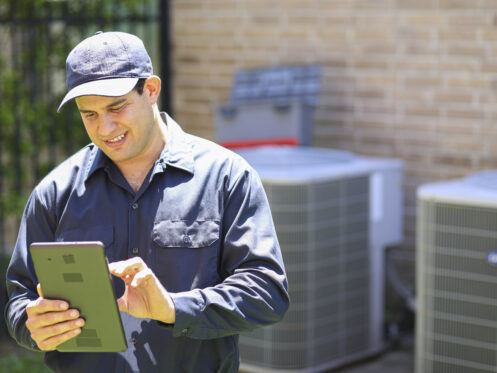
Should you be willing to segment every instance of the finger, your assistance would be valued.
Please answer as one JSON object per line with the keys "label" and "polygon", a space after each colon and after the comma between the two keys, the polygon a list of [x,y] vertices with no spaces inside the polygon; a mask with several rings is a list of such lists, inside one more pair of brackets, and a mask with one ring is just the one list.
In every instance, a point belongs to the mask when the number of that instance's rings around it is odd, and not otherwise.
{"label": "finger", "polygon": [[28,319],[26,322],[26,326],[28,330],[32,331],[48,326],[71,320],[74,320],[80,316],[79,311],[75,309],[71,309],[66,311],[60,312],[49,312],[28,317]]}
{"label": "finger", "polygon": [[120,312],[124,312],[128,313],[128,308],[126,300],[122,297],[118,299],[117,298],[117,302],[118,308]]}
{"label": "finger", "polygon": [[114,262],[109,264],[109,271],[114,275],[120,277],[124,277],[127,275],[133,275],[139,271],[147,267],[146,265],[140,257],[134,257],[124,261]]}
{"label": "finger", "polygon": [[147,267],[147,268],[142,270],[135,275],[132,280],[130,286],[134,288],[151,285],[152,282],[154,278],[154,275],[151,269]]}
{"label": "finger", "polygon": [[44,298],[41,286],[42,285],[38,283],[37,286],[37,292],[39,296],[39,297]]}
{"label": "finger", "polygon": [[63,311],[68,309],[69,305],[67,302],[60,300],[50,300],[41,297],[29,303],[26,307],[26,311],[28,316],[46,313],[47,312]]}
{"label": "finger", "polygon": [[78,329],[74,329],[53,337],[48,338],[38,343],[37,344],[40,349],[44,351],[48,351],[55,350],[57,346],[70,339],[75,337],[81,333],[81,329],[79,327]]}
{"label": "finger", "polygon": [[31,336],[35,341],[48,339],[48,338],[63,334],[69,331],[83,327],[85,323],[84,319],[79,318],[77,319],[59,323],[52,325],[40,328],[35,331],[31,333]]}

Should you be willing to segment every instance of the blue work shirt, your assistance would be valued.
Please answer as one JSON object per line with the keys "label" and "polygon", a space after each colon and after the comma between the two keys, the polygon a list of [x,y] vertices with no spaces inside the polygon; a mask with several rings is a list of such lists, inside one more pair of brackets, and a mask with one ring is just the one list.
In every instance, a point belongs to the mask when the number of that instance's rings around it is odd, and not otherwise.
{"label": "blue work shirt", "polygon": [[[134,192],[114,163],[93,144],[88,145],[56,168],[35,187],[27,203],[22,219],[16,244],[7,274],[8,303],[5,312],[9,332],[18,343],[28,348],[38,349],[25,325],[27,303],[38,298],[36,291],[37,280],[28,250],[30,243],[38,241],[103,241],[109,263],[140,255],[170,293],[176,308],[176,321],[174,325],[166,325],[150,319],[140,319],[121,313],[129,350],[122,353],[64,353],[53,351],[45,353],[45,363],[55,371],[76,372],[236,372],[239,366],[238,333],[279,321],[287,310],[289,303],[285,271],[267,199],[258,175],[240,156],[209,141],[185,133],[167,114],[161,113],[167,128],[166,145],[138,192]],[[123,281],[115,279],[118,296],[123,293]]]}

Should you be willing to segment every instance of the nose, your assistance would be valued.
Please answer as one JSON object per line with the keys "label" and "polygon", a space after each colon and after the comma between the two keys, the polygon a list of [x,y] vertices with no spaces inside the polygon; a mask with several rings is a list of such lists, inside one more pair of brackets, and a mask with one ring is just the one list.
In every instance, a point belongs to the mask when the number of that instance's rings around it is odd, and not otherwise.
{"label": "nose", "polygon": [[101,118],[101,122],[99,124],[98,131],[100,136],[102,137],[106,137],[110,135],[114,132],[117,127],[116,123],[114,122],[112,117],[108,114],[104,114]]}

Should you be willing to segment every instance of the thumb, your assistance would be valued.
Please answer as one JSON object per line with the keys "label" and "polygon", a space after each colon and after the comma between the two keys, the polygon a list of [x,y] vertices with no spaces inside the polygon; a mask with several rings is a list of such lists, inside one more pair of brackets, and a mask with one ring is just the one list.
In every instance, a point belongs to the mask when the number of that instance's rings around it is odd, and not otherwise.
{"label": "thumb", "polygon": [[37,287],[37,292],[39,296],[39,297],[44,298],[41,286],[38,282]]}

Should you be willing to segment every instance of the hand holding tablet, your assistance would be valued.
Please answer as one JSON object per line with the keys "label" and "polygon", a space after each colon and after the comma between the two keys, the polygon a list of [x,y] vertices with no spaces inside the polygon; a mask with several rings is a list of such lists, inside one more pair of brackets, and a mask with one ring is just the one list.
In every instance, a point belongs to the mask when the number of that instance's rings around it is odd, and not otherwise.
{"label": "hand holding tablet", "polygon": [[26,308],[27,316],[26,326],[30,332],[33,339],[41,350],[46,351],[54,350],[58,345],[80,334],[82,326],[84,325],[84,319],[80,317],[79,311],[75,309],[68,309],[69,305],[64,301],[44,299],[39,283],[37,289],[39,295],[38,299],[29,303]]}

